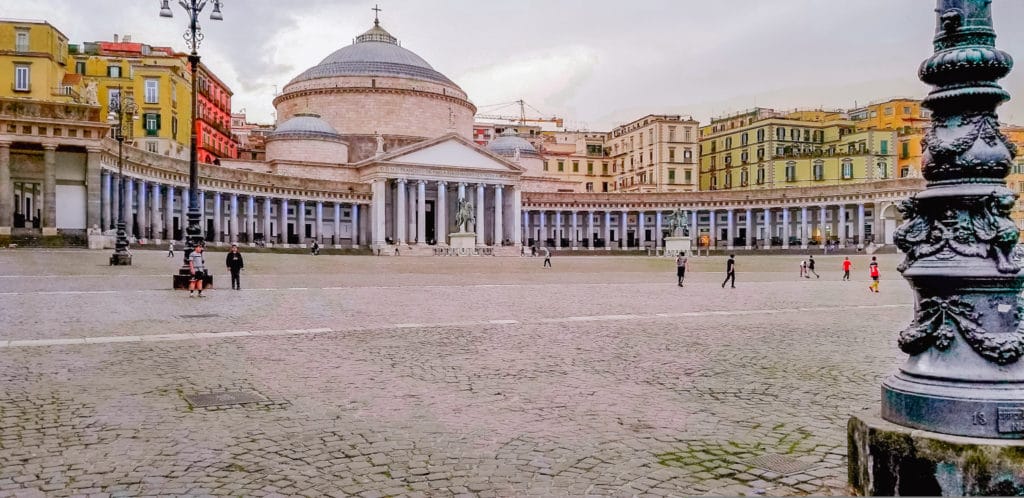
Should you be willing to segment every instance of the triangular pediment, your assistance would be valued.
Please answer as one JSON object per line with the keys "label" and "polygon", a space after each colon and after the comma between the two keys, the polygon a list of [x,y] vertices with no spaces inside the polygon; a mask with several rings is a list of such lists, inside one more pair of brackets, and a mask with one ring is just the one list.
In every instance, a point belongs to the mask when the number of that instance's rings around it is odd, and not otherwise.
{"label": "triangular pediment", "polygon": [[461,168],[502,172],[520,172],[524,170],[514,163],[492,153],[459,135],[451,134],[409,146],[392,152],[376,158],[371,158],[366,162],[416,165],[449,168]]}

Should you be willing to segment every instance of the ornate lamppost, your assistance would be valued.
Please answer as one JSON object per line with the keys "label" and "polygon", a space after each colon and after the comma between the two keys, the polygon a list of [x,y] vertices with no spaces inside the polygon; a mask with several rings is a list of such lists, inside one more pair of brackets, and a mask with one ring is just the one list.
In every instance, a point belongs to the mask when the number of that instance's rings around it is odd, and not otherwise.
{"label": "ornate lamppost", "polygon": [[123,173],[123,143],[126,139],[131,140],[133,135],[134,121],[138,119],[137,112],[138,108],[131,95],[123,96],[122,89],[119,85],[116,97],[111,98],[108,105],[108,123],[111,127],[112,137],[118,141],[118,197],[115,250],[109,261],[109,265],[132,265],[132,255],[128,250],[129,244],[126,231],[126,223],[124,218],[125,192],[125,181]]}
{"label": "ornate lamppost", "polygon": [[1011,96],[996,83],[1012,70],[1012,57],[996,48],[990,0],[937,0],[937,22],[933,55],[922,63],[918,76],[933,88],[922,104],[933,112],[931,126],[925,137],[922,172],[928,187],[899,206],[905,221],[895,232],[895,243],[906,255],[899,269],[916,292],[915,319],[899,335],[899,347],[910,356],[900,370],[882,382],[881,418],[871,412],[851,418],[849,429],[850,484],[857,493],[888,495],[1024,495],[1024,304],[1019,231],[1009,214],[1018,196],[1005,183],[1017,149],[1000,131],[996,108]]}
{"label": "ornate lamppost", "polygon": [[[174,277],[174,289],[184,289],[188,287],[189,275],[189,258],[194,248],[205,244],[200,224],[201,214],[199,203],[198,184],[198,162],[196,126],[197,116],[197,75],[200,59],[197,50],[204,37],[199,24],[199,15],[209,2],[205,0],[178,0],[178,4],[185,10],[189,20],[189,24],[184,34],[186,44],[190,50],[188,58],[191,71],[191,107],[192,119],[191,124],[189,182],[189,207],[187,215],[186,242],[184,253],[184,265]],[[214,6],[209,19],[217,21],[223,20],[221,9],[223,0],[211,0]],[[160,17],[171,18],[173,14],[168,0],[161,0]]]}

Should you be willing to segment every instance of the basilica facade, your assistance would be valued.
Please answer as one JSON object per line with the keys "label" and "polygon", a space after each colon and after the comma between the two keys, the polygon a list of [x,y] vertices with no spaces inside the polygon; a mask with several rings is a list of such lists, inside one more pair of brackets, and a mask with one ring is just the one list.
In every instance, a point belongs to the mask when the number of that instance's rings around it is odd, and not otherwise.
{"label": "basilica facade", "polygon": [[[803,247],[828,237],[844,244],[889,243],[899,217],[894,204],[924,187],[920,179],[896,179],[854,185],[734,192],[580,193],[563,179],[544,176],[543,158],[527,140],[507,133],[482,148],[471,139],[476,106],[459,86],[411,51],[376,21],[371,29],[291,80],[274,100],[279,123],[266,140],[265,160],[222,159],[219,164],[201,165],[199,198],[208,244],[321,245],[377,249],[383,254],[439,254],[450,244],[452,233],[472,233],[477,247],[491,254],[519,254],[521,246],[538,244],[581,250],[658,248],[668,234],[661,218],[682,208],[693,215],[688,233],[695,245],[722,247]],[[133,238],[152,243],[183,240],[188,198],[188,161],[126,146],[122,164],[98,106],[31,101],[0,98],[0,236],[33,229],[45,235],[108,232],[122,215]],[[461,202],[472,203],[474,222],[457,226],[454,216]],[[116,212],[121,181],[124,185],[124,212]]]}

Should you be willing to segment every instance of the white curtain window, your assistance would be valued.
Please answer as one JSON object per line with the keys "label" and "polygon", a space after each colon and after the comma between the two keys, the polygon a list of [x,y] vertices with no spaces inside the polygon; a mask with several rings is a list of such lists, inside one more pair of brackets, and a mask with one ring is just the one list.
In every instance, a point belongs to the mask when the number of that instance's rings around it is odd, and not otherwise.
{"label": "white curtain window", "polygon": [[159,87],[157,79],[145,79],[145,103],[150,104],[155,104],[159,102]]}
{"label": "white curtain window", "polygon": [[16,52],[27,52],[29,49],[29,34],[27,31],[19,30],[16,35]]}
{"label": "white curtain window", "polygon": [[28,65],[15,65],[15,91],[30,91],[30,69]]}

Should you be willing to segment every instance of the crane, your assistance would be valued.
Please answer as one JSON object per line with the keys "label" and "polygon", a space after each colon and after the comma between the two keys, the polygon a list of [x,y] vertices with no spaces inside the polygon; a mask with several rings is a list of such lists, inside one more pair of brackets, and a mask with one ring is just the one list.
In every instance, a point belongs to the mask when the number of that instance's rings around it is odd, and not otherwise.
{"label": "crane", "polygon": [[[537,109],[527,103],[522,99],[513,102],[483,106],[491,109],[490,113],[477,114],[476,118],[483,119],[487,119],[502,120],[517,123],[524,125],[529,122],[533,122],[544,123],[542,122],[554,123],[556,127],[563,127],[564,119],[556,116],[528,118],[525,111],[528,106],[531,110],[541,114]],[[499,114],[500,111],[512,105],[517,105],[519,109],[519,116]]]}

